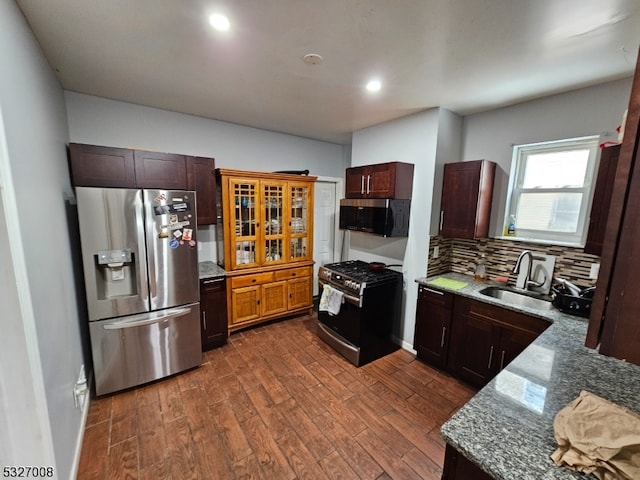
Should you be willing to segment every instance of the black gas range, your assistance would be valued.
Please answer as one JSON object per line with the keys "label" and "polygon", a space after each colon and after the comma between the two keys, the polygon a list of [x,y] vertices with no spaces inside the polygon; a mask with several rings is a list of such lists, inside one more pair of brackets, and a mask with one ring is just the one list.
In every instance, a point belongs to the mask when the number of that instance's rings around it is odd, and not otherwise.
{"label": "black gas range", "polygon": [[339,292],[344,300],[337,314],[332,314],[321,309],[318,313],[318,335],[322,339],[356,366],[361,366],[399,349],[403,278],[402,273],[388,268],[377,271],[371,271],[369,263],[359,260],[351,260],[343,262],[328,264],[320,267],[318,276],[321,295],[326,290],[325,285]]}

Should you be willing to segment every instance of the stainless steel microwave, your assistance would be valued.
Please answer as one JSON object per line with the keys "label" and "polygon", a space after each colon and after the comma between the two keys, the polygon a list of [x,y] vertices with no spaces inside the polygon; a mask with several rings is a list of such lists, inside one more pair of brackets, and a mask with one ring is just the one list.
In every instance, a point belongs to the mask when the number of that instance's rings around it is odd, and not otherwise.
{"label": "stainless steel microwave", "polygon": [[401,199],[340,199],[339,229],[358,231],[388,237],[408,237],[410,208],[411,200]]}

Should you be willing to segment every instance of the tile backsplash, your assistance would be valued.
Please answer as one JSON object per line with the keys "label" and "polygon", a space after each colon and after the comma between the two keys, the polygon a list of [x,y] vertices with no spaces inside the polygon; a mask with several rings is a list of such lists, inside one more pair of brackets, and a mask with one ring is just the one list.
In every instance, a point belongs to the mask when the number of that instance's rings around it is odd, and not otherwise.
{"label": "tile backsplash", "polygon": [[[543,254],[556,256],[554,276],[564,278],[582,287],[593,286],[597,280],[589,278],[592,263],[600,264],[600,257],[584,253],[582,248],[538,244],[512,240],[488,239],[468,240],[447,238],[440,236],[432,236],[430,240],[428,260],[427,276],[432,276],[448,272],[453,272],[474,275],[476,262],[481,253],[485,253],[487,273],[490,279],[499,276],[509,277],[509,284],[514,284],[516,276],[512,272],[519,254],[524,250],[530,250],[535,254]],[[434,258],[434,249],[437,245],[439,252],[438,258]]]}

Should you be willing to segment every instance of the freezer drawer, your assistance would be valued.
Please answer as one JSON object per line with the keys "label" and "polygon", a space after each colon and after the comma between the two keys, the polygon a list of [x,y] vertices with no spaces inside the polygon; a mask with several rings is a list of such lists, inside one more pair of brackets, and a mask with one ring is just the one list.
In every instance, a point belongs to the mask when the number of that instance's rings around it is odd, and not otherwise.
{"label": "freezer drawer", "polygon": [[202,360],[199,317],[199,303],[194,303],[189,305],[148,313],[112,319],[90,322],[90,333],[94,366],[96,394],[102,395],[146,383],[200,365]]}

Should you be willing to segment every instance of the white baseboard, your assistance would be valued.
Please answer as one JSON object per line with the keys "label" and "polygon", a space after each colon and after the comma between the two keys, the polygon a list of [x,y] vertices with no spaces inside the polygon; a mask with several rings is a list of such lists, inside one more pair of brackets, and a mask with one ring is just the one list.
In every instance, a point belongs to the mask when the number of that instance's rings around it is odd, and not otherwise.
{"label": "white baseboard", "polygon": [[69,480],[76,480],[78,471],[82,448],[84,436],[90,403],[92,380],[92,371],[87,380],[88,390],[82,401],[81,409],[82,413],[82,418],[75,449],[71,472],[70,473]]}

